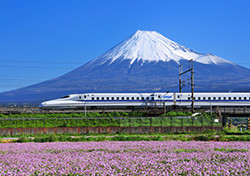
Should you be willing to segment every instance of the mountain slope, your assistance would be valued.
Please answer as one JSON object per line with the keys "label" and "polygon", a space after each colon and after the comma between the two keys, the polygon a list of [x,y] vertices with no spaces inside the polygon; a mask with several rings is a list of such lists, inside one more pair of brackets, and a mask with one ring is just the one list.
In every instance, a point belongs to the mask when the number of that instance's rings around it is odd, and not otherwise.
{"label": "mountain slope", "polygon": [[[99,57],[68,73],[60,77],[34,85],[0,94],[0,102],[22,102],[39,101],[56,98],[71,93],[98,92],[144,92],[167,91],[178,91],[178,80],[179,64],[184,64],[184,70],[188,68],[188,63],[190,59],[194,59],[195,79],[195,91],[250,91],[250,70],[246,68],[237,65],[219,57],[209,54],[205,54],[199,53],[178,44],[153,31],[137,31],[133,35]],[[185,90],[189,92],[188,81],[186,80],[187,85]],[[186,78],[190,76],[187,74]]]}

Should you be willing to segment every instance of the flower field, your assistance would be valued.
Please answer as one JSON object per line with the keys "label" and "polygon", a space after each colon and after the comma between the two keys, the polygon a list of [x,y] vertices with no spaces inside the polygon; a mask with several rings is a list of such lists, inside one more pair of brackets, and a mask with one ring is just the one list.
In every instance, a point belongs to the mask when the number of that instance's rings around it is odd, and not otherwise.
{"label": "flower field", "polygon": [[117,142],[106,141],[104,142],[68,142],[46,143],[4,143],[0,144],[0,175],[250,175],[250,142],[204,142],[158,141]]}

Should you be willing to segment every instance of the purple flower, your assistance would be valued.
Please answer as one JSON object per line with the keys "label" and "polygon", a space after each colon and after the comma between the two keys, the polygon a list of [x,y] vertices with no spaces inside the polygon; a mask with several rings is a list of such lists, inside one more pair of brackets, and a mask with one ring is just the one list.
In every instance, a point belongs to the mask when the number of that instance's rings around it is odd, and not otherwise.
{"label": "purple flower", "polygon": [[185,175],[249,175],[250,161],[249,142],[201,142],[161,141],[140,141],[136,142],[70,142],[48,143],[8,143],[0,144],[0,175],[66,175],[70,174],[75,175],[165,175],[176,175],[180,174]]}

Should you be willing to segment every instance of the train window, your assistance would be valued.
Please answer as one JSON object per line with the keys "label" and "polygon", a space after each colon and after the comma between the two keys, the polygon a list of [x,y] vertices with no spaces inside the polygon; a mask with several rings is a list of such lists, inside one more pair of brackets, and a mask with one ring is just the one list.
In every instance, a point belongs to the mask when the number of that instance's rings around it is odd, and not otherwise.
{"label": "train window", "polygon": [[84,95],[84,98],[86,98],[86,95]]}
{"label": "train window", "polygon": [[247,97],[244,97],[244,100],[247,100]]}
{"label": "train window", "polygon": [[115,98],[118,100],[119,100],[119,97]]}
{"label": "train window", "polygon": [[148,100],[149,100],[149,97],[145,98]]}
{"label": "train window", "polygon": [[241,97],[239,97],[239,100],[241,100]]}
{"label": "train window", "polygon": [[137,97],[137,100],[139,100],[139,97]]}
{"label": "train window", "polygon": [[158,95],[158,98],[160,98],[160,95]]}
{"label": "train window", "polygon": [[180,98],[180,95],[178,95],[177,98]]}
{"label": "train window", "polygon": [[109,97],[106,97],[106,100],[109,100]]}
{"label": "train window", "polygon": [[120,98],[123,100],[124,100],[124,97]]}
{"label": "train window", "polygon": [[81,96],[79,96],[79,99],[81,99]]}
{"label": "train window", "polygon": [[67,96],[61,97],[62,99],[71,97],[69,95]]}
{"label": "train window", "polygon": [[104,97],[102,97],[102,100],[104,100]]}
{"label": "train window", "polygon": [[154,100],[154,97],[151,97],[151,100]]}
{"label": "train window", "polygon": [[208,100],[211,100],[211,97],[208,97]]}
{"label": "train window", "polygon": [[198,100],[201,100],[201,97],[198,97]]}
{"label": "train window", "polygon": [[226,97],[224,97],[224,100],[226,100]]}
{"label": "train window", "polygon": [[228,97],[228,100],[231,100],[231,97]]}
{"label": "train window", "polygon": [[234,97],[234,101],[235,100],[238,98]]}
{"label": "train window", "polygon": [[127,100],[129,100],[129,97],[127,97]]}
{"label": "train window", "polygon": [[95,98],[98,100],[99,100],[99,97]]}
{"label": "train window", "polygon": [[189,100],[192,98],[188,97],[188,101]]}
{"label": "train window", "polygon": [[203,97],[203,100],[206,100],[206,97]]}
{"label": "train window", "polygon": [[114,100],[114,97],[110,98],[113,100]]}
{"label": "train window", "polygon": [[216,97],[213,97],[214,100],[216,100]]}
{"label": "train window", "polygon": [[134,100],[134,97],[130,98],[133,100]]}
{"label": "train window", "polygon": [[92,97],[92,100],[94,100],[94,97]]}
{"label": "train window", "polygon": [[218,100],[221,100],[221,97],[218,97]]}
{"label": "train window", "polygon": [[144,100],[144,97],[141,97],[142,100]]}

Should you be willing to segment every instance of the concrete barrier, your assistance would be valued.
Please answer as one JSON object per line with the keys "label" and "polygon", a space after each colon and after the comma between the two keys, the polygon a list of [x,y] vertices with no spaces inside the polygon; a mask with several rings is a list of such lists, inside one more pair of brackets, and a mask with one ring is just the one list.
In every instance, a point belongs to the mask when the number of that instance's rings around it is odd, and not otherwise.
{"label": "concrete barrier", "polygon": [[158,127],[152,126],[150,127],[66,127],[44,128],[0,128],[0,136],[11,136],[25,134],[29,135],[46,134],[86,134],[90,133],[99,134],[115,134],[120,133],[139,134],[160,133],[165,133],[186,132],[202,132],[211,129],[218,131],[222,130],[222,127],[198,126],[178,126],[170,127],[172,126],[164,127]]}

